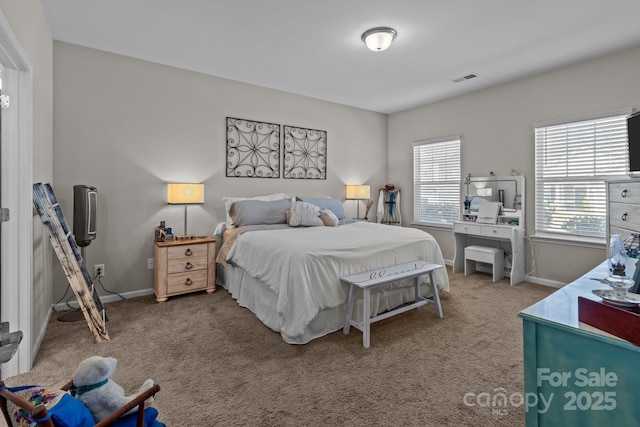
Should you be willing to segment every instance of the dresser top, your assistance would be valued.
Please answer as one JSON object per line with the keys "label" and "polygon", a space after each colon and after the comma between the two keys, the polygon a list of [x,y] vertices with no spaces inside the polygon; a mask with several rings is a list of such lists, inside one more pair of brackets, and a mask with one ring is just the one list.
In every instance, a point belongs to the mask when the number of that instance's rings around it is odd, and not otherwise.
{"label": "dresser top", "polygon": [[[609,285],[602,283],[601,280],[607,278],[609,274],[607,261],[605,261],[573,282],[566,285],[542,300],[521,311],[519,316],[528,320],[541,323],[550,323],[558,326],[597,334],[624,342],[623,340],[605,332],[580,322],[578,315],[578,296],[600,302],[601,299],[592,293],[593,290],[602,289],[611,289]],[[627,275],[632,277],[635,270],[636,259],[628,259],[626,266]]]}

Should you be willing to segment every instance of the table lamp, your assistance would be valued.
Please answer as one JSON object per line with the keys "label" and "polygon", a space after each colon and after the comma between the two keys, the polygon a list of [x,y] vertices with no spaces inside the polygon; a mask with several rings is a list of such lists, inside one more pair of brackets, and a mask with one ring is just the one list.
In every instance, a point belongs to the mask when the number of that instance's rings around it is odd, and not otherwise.
{"label": "table lamp", "polygon": [[168,196],[167,198],[168,204],[181,204],[185,205],[184,222],[184,234],[175,236],[179,240],[190,239],[195,238],[195,235],[187,233],[187,209],[189,204],[204,204],[204,184],[190,183],[168,183]]}
{"label": "table lamp", "polygon": [[357,200],[357,218],[359,218],[359,200],[368,200],[370,197],[370,185],[346,185],[346,189],[345,191],[347,200]]}

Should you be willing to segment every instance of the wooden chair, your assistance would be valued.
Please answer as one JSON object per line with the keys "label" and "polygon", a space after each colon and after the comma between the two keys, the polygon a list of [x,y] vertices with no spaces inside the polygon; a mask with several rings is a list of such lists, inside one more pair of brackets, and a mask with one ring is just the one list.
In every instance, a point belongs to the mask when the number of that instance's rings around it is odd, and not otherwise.
{"label": "wooden chair", "polygon": [[[44,404],[34,405],[30,402],[6,389],[0,389],[0,408],[8,425],[13,425],[7,406],[7,401],[10,401],[19,407],[28,411],[34,418],[46,420],[37,424],[38,426],[47,427],[56,427],[52,420],[47,417],[48,411]],[[155,395],[161,388],[156,383],[153,387],[147,390],[126,405],[113,412],[112,414],[93,427],[104,427],[109,426],[127,412],[136,407],[138,407],[136,414],[136,427],[144,427],[144,415],[145,407],[140,404],[150,397]],[[69,382],[60,389],[67,392],[71,388],[72,382]],[[0,381],[0,388],[5,386],[4,382]]]}

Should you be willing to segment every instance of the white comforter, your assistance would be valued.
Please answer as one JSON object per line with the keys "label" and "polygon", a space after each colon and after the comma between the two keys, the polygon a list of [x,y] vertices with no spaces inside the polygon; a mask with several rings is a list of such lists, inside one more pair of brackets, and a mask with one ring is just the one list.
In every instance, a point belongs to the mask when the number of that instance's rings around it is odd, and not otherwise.
{"label": "white comforter", "polygon": [[[245,232],[237,237],[226,258],[228,262],[242,268],[249,274],[265,283],[277,296],[277,308],[283,335],[296,336],[302,334],[305,328],[321,309],[339,306],[347,300],[346,290],[340,282],[339,277],[349,274],[402,263],[417,259],[421,259],[444,265],[441,251],[435,239],[428,233],[412,228],[390,226],[366,222],[357,222],[336,227],[321,227],[291,228]],[[435,276],[439,289],[449,291],[449,282],[445,269],[439,269]]]}

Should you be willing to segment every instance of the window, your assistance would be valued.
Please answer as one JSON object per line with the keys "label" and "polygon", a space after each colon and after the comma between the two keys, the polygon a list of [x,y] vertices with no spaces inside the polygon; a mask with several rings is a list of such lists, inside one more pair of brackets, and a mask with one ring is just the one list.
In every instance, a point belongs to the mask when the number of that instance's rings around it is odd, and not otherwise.
{"label": "window", "polygon": [[558,235],[569,235],[602,238],[606,237],[606,180],[627,176],[629,172],[628,159],[628,148],[626,116],[631,113],[630,109],[585,118],[544,123],[535,126],[535,170],[536,178],[535,213],[536,233],[552,233]]}
{"label": "window", "polygon": [[413,157],[414,171],[413,175],[414,187],[414,223],[449,225],[460,219],[460,206],[461,202],[460,189],[461,184],[460,165],[460,137],[456,136],[416,142],[413,148]]}

